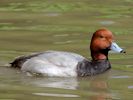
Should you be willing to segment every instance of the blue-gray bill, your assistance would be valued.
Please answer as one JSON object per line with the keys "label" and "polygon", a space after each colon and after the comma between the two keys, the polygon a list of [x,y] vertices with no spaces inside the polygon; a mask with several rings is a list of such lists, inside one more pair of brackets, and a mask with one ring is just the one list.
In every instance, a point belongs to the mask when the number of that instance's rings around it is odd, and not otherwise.
{"label": "blue-gray bill", "polygon": [[122,53],[126,53],[126,51],[120,47],[114,42],[113,41],[110,47],[110,51],[111,50],[115,52]]}

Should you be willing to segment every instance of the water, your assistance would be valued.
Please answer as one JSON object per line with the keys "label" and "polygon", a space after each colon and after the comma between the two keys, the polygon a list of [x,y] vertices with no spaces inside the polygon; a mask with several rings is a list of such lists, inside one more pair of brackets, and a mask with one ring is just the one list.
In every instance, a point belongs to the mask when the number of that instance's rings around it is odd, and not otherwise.
{"label": "water", "polygon": [[[50,0],[52,1],[46,0],[1,0],[0,3],[0,67],[0,100],[54,100],[52,99],[61,100],[113,100],[132,100],[133,94],[133,54],[133,46],[132,48],[133,40],[132,42],[133,37],[132,30],[133,22],[132,17],[133,19],[133,7],[132,9],[133,1],[131,0],[109,0],[111,1],[103,0],[87,0]],[[100,28],[105,27],[111,30],[115,36],[117,43],[124,48],[128,52],[125,54],[120,54],[110,53],[109,57],[112,64],[112,69],[106,73],[92,77],[80,78],[55,78],[31,76],[30,74],[26,73],[22,73],[21,71],[7,67],[9,62],[10,62],[16,57],[22,55],[26,55],[30,53],[43,51],[48,50],[59,50],[73,52],[80,54],[90,59],[89,49],[89,45],[92,34],[95,30]]]}

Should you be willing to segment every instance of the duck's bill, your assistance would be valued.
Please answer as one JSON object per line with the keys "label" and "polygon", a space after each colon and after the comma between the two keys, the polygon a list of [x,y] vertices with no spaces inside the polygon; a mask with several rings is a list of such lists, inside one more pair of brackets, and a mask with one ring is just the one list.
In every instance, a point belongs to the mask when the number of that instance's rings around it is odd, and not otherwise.
{"label": "duck's bill", "polygon": [[115,42],[112,42],[111,47],[110,45],[110,49],[114,51],[115,52],[122,53],[126,53],[125,50],[124,50],[118,46]]}

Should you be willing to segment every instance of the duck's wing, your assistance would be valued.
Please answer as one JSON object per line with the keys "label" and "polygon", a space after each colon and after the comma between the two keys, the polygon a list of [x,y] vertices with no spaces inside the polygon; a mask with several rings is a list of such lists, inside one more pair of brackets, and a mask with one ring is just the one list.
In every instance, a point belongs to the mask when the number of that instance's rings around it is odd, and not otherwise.
{"label": "duck's wing", "polygon": [[18,57],[10,63],[11,67],[17,68],[21,68],[22,66],[25,62],[30,60],[31,59],[36,57],[36,59],[40,60],[44,60],[44,61],[46,60],[50,62],[51,63],[56,64],[61,63],[59,64],[64,63],[64,64],[67,63],[71,63],[72,60],[76,60],[78,62],[83,61],[81,60],[85,59],[84,57],[75,53],[60,51],[53,51],[49,50],[51,51],[40,52],[42,53],[36,53],[25,56],[26,55]]}
{"label": "duck's wing", "polygon": [[15,67],[16,65],[20,67],[22,71],[25,71],[33,73],[38,73],[44,76],[59,76],[64,77],[77,76],[76,70],[78,62],[83,61],[81,60],[85,59],[84,57],[74,53],[59,51],[47,51],[45,52],[25,57],[20,57],[14,62],[13,62]]}

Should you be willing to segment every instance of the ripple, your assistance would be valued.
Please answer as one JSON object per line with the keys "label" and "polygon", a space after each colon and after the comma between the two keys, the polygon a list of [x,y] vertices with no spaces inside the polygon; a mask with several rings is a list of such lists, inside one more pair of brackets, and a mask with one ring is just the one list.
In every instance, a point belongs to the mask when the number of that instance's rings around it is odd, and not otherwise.
{"label": "ripple", "polygon": [[121,78],[125,79],[126,78],[130,78],[130,76],[113,76],[110,78]]}
{"label": "ripple", "polygon": [[31,93],[34,95],[42,96],[46,96],[59,97],[68,97],[66,98],[71,97],[71,98],[74,97],[72,98],[79,97],[81,96],[70,94],[61,94],[49,93]]}
{"label": "ripple", "polygon": [[69,40],[67,41],[66,41],[54,42],[54,44],[66,44],[74,42],[70,40]]}
{"label": "ripple", "polygon": [[127,68],[133,68],[133,65],[126,65]]}
{"label": "ripple", "polygon": [[65,37],[70,35],[68,34],[58,34],[54,35],[54,37]]}
{"label": "ripple", "polygon": [[17,100],[15,99],[0,99],[1,100]]}
{"label": "ripple", "polygon": [[60,13],[48,13],[44,15],[49,16],[53,16],[53,17],[61,15]]}
{"label": "ripple", "polygon": [[133,86],[128,86],[128,89],[133,89]]}
{"label": "ripple", "polygon": [[101,21],[100,24],[105,25],[110,25],[116,23],[114,21],[106,20],[105,21]]}

